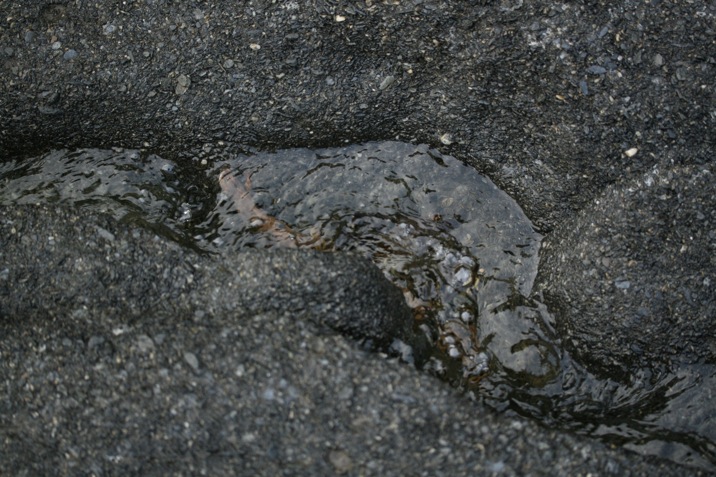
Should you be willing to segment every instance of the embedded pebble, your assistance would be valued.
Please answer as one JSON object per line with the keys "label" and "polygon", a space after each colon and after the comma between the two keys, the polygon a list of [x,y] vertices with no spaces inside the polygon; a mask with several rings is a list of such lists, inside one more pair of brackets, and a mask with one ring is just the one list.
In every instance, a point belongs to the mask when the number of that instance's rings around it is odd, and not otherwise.
{"label": "embedded pebble", "polygon": [[345,451],[341,450],[331,450],[328,455],[329,461],[334,468],[337,473],[340,474],[345,473],[349,471],[353,468],[353,463],[351,458]]}
{"label": "embedded pebble", "polygon": [[103,344],[105,341],[104,337],[95,335],[90,338],[88,342],[88,349],[92,350],[93,349]]}
{"label": "embedded pebble", "polygon": [[580,90],[583,95],[586,96],[590,93],[589,92],[588,86],[586,81],[582,80],[578,82],[580,83],[579,84]]}
{"label": "embedded pebble", "polygon": [[191,84],[190,78],[186,75],[182,74],[177,79],[177,84],[174,92],[178,95],[184,95],[188,90]]}
{"label": "embedded pebble", "polygon": [[97,231],[99,236],[108,241],[111,242],[115,240],[115,236],[111,232],[101,227],[97,226],[95,227]]}
{"label": "embedded pebble", "polygon": [[453,139],[451,134],[450,133],[446,133],[441,135],[439,139],[442,144],[446,145],[450,145],[453,143]]}
{"label": "embedded pebble", "polygon": [[[149,353],[155,349],[155,345],[153,340],[148,336],[143,334],[138,337],[136,343],[137,349],[140,353],[145,354]],[[193,366],[189,363],[192,368],[196,368]],[[184,359],[187,359],[186,354]],[[197,362],[197,368],[198,366],[198,360]]]}
{"label": "embedded pebble", "polygon": [[185,354],[184,352],[184,359],[187,364],[191,367],[194,372],[198,372],[199,370],[199,363],[198,359],[195,354],[194,354],[190,352],[186,352]]}
{"label": "embedded pebble", "polygon": [[392,76],[387,76],[386,79],[385,77],[379,86],[380,91],[381,90],[385,90],[391,86],[394,82],[396,77]]}

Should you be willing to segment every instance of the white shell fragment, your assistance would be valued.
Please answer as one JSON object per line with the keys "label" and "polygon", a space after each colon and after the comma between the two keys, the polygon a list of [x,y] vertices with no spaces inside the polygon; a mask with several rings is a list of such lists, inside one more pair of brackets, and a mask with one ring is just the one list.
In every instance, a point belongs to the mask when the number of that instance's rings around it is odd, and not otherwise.
{"label": "white shell fragment", "polygon": [[638,149],[636,148],[631,148],[627,150],[623,153],[628,157],[630,157],[630,158],[634,156],[638,153]]}

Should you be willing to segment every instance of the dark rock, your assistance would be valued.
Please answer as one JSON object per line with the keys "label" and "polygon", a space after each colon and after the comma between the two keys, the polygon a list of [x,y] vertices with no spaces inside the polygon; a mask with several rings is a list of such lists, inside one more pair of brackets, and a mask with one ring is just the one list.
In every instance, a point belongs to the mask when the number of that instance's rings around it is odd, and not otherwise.
{"label": "dark rock", "polygon": [[[705,2],[488,2],[438,1],[360,2],[314,0],[310,2],[75,2],[50,0],[1,2],[0,47],[13,53],[0,59],[0,161],[37,156],[52,148],[141,147],[176,161],[209,160],[231,144],[266,150],[298,146],[319,147],[388,139],[431,144],[475,166],[517,199],[543,234],[560,226],[544,266],[544,282],[560,302],[590,314],[583,320],[566,309],[562,326],[575,337],[574,348],[598,369],[712,360],[695,333],[707,326],[708,299],[705,273],[713,277],[712,249],[694,220],[677,216],[677,230],[698,235],[682,260],[674,247],[685,240],[649,218],[665,212],[661,199],[638,186],[634,198],[623,185],[610,189],[641,210],[631,210],[603,195],[615,212],[591,202],[615,181],[638,181],[657,164],[673,162],[677,184],[711,161],[716,143],[713,104],[713,7]],[[588,474],[682,475],[684,469],[663,468],[563,433],[541,430],[529,423],[494,417],[481,406],[468,406],[429,379],[349,347],[338,336],[314,337],[310,320],[292,320],[272,309],[237,326],[235,313],[209,325],[185,293],[193,265],[206,259],[165,248],[125,259],[148,263],[144,269],[105,254],[112,266],[86,286],[96,291],[125,271],[126,298],[115,290],[83,302],[83,286],[62,275],[77,272],[51,252],[48,236],[36,233],[18,253],[63,273],[41,278],[45,293],[31,295],[31,280],[15,290],[14,270],[0,264],[0,285],[15,307],[35,310],[33,319],[8,321],[11,311],[3,302],[0,371],[0,444],[6,473],[138,473],[246,471],[273,475],[287,470],[325,475],[349,466],[329,464],[331,452],[346,452],[354,469],[376,474]],[[642,322],[664,329],[657,315],[687,335],[634,341],[634,329],[656,337]],[[697,206],[703,196],[691,186],[681,200],[698,220],[712,220],[711,209]],[[258,398],[281,383],[299,390],[294,401]],[[588,225],[590,213],[627,234],[623,240]],[[639,223],[625,224],[615,211],[654,226],[656,239],[636,234]],[[136,352],[139,334],[152,338],[162,355]],[[195,352],[204,381],[180,362],[185,352]],[[165,294],[138,295],[152,286],[160,263]],[[333,391],[351,386],[356,390],[350,402],[333,400]],[[37,216],[31,229],[48,231],[58,224]],[[192,78],[184,94],[176,95],[177,79],[182,74]],[[584,76],[589,65],[603,65],[609,74]],[[601,280],[583,276],[594,253],[602,259],[589,267]],[[626,335],[604,337],[587,326]],[[87,345],[95,335],[107,340],[91,349]],[[61,59],[67,49],[80,53],[71,61]],[[379,87],[387,76],[396,79],[385,91]],[[620,152],[633,148],[640,154],[625,158]],[[305,348],[331,346],[330,354]],[[97,235],[96,257],[106,238]],[[621,309],[615,327],[605,325]],[[570,226],[584,231],[584,244]],[[581,247],[584,258],[566,247]]]}
{"label": "dark rock", "polygon": [[716,363],[716,279],[716,182],[711,165],[685,167],[660,167],[639,177],[607,188],[603,194],[574,218],[561,226],[546,240],[538,282],[553,309],[558,310],[557,318],[571,348],[596,371],[613,376],[629,374],[636,369],[669,367],[699,362]]}
{"label": "dark rock", "polygon": [[55,206],[20,206],[11,209],[0,208],[0,262],[6,276],[0,283],[0,313],[8,322],[31,323],[37,317],[53,320],[61,328],[75,328],[82,333],[94,328],[97,316],[133,323],[150,313],[170,319],[200,316],[205,321],[220,313],[234,313],[238,317],[271,311],[290,314],[297,319],[306,318],[325,329],[332,329],[366,342],[370,347],[388,351],[397,339],[412,346],[417,364],[424,362],[429,351],[427,337],[413,326],[414,320],[401,292],[385,278],[380,270],[368,260],[360,256],[285,249],[246,252],[224,257],[200,256],[140,229],[128,229],[109,218]]}
{"label": "dark rock", "polygon": [[[12,276],[0,287],[0,382],[7,391],[0,403],[0,451],[4,472],[10,475],[72,474],[88,471],[94,474],[150,475],[171,473],[281,475],[289,468],[297,475],[326,475],[358,469],[366,475],[523,475],[545,469],[552,475],[575,475],[587,469],[607,475],[683,475],[680,467],[619,452],[587,439],[495,414],[458,395],[442,383],[403,364],[361,350],[336,333],[317,333],[311,318],[315,312],[330,318],[332,305],[350,314],[350,295],[343,298],[346,303],[311,303],[317,296],[305,286],[323,286],[315,275],[339,285],[345,279],[331,274],[319,260],[266,256],[267,264],[251,262],[276,278],[286,269],[284,283],[246,282],[253,279],[234,268],[245,263],[181,253],[179,247],[146,231],[114,225],[109,218],[48,207],[20,207],[2,210],[2,262]],[[276,287],[286,308],[266,307],[265,313],[243,309],[261,283]],[[310,278],[290,270],[298,262]],[[112,231],[111,241],[97,230]],[[290,297],[289,289],[308,293]],[[362,301],[359,309],[377,309]],[[381,288],[368,282],[362,288]],[[381,301],[381,293],[367,294]]]}

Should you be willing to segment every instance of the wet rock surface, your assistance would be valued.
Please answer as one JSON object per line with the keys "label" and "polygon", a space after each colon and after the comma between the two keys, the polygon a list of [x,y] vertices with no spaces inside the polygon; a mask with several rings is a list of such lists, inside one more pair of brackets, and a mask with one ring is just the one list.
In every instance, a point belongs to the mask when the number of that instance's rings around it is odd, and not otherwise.
{"label": "wet rock surface", "polygon": [[[12,474],[35,473],[152,474],[156,472],[290,474],[448,475],[489,474],[521,475],[548,470],[550,474],[572,475],[585,469],[610,475],[679,475],[679,467],[610,450],[601,444],[526,422],[499,416],[475,405],[434,379],[396,361],[362,350],[315,319],[334,316],[325,298],[339,294],[341,280],[334,266],[325,267],[314,253],[290,251],[263,254],[245,253],[226,263],[186,253],[180,247],[140,229],[126,227],[109,218],[50,207],[20,206],[2,210],[3,277],[0,281],[2,383],[13,391],[2,398],[0,418],[3,469]],[[363,278],[371,274],[346,256],[336,259],[360,274],[362,293],[354,295],[355,283],[335,306],[337,316],[358,319],[383,301],[392,305],[391,292]],[[322,270],[334,293],[305,293],[318,282],[305,275],[320,276]],[[284,276],[280,282],[266,280],[264,273]],[[364,336],[371,324],[363,321],[357,332]],[[36,269],[51,267],[55,274],[38,273]],[[261,289],[275,284],[272,294]]]}
{"label": "wet rock surface", "polygon": [[[712,161],[714,146],[714,7],[706,3],[637,2],[556,4],[552,2],[263,2],[89,2],[4,2],[0,8],[0,154],[2,160],[35,156],[55,147],[143,147],[187,168],[241,144],[260,149],[315,147],[389,139],[430,144],[472,164],[515,198],[545,234],[556,228],[542,275],[563,311],[562,329],[585,364],[600,370],[666,366],[714,360],[708,339],[713,336],[713,263],[709,261],[714,203],[703,167]],[[336,336],[316,336],[309,320],[293,320],[272,309],[249,318],[251,326],[226,325],[227,334],[183,319],[165,326],[160,313],[142,316],[129,335],[109,321],[89,321],[79,313],[82,326],[63,328],[54,321],[3,322],[2,446],[14,469],[87,469],[98,474],[114,465],[139,473],[173,466],[186,472],[230,468],[301,473],[301,469],[375,473],[529,473],[680,474],[683,470],[605,448],[601,444],[494,415],[468,403],[411,369],[357,350]],[[640,184],[655,167],[674,184],[665,199]],[[63,285],[53,297],[36,297],[50,315],[51,299],[74,298]],[[36,228],[53,237],[52,222],[38,217]],[[685,334],[663,336],[663,318]],[[599,228],[601,224],[622,232],[623,241]],[[353,394],[340,392],[342,383],[353,383]],[[151,280],[139,278],[137,288],[153,286]],[[141,416],[160,416],[154,426]],[[208,183],[197,194],[214,194]],[[617,333],[600,339],[595,330]],[[158,461],[161,454],[185,458]],[[677,214],[657,222],[675,206]],[[704,194],[691,183],[704,183]]]}

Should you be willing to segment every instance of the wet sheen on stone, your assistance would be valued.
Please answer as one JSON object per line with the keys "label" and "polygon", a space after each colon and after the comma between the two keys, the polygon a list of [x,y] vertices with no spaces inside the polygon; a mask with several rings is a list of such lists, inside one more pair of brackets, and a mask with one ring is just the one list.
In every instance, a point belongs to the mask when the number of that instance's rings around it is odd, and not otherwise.
{"label": "wet sheen on stone", "polygon": [[[0,164],[0,205],[41,204],[49,208],[54,201],[108,214],[124,222],[150,229],[154,233],[136,232],[128,243],[103,216],[86,215],[98,240],[116,247],[162,235],[185,248],[150,247],[172,255],[168,264],[163,256],[135,257],[139,265],[124,264],[138,278],[116,288],[131,291],[139,285],[135,295],[123,295],[129,318],[141,315],[147,294],[141,291],[161,271],[159,278],[194,290],[173,305],[199,320],[217,310],[240,310],[244,313],[297,310],[315,324],[326,326],[417,363],[432,355],[427,368],[454,384],[475,390],[476,398],[495,409],[535,417],[550,427],[558,426],[634,444],[632,448],[651,453],[672,455],[675,460],[691,459],[693,447],[710,441],[707,424],[688,426],[705,433],[692,445],[684,444],[683,421],[677,421],[679,401],[670,390],[681,389],[686,397],[698,389],[701,375],[713,382],[713,371],[653,376],[645,369],[626,384],[594,376],[563,348],[554,319],[545,306],[529,296],[537,269],[540,239],[517,204],[485,177],[455,159],[423,146],[385,142],[317,150],[295,149],[266,153],[217,152],[211,160],[188,167],[142,150],[57,150],[34,159]],[[52,312],[53,299],[30,293],[25,300],[9,288],[10,305]],[[17,247],[38,250],[36,242],[58,254],[57,237],[31,234]],[[204,279],[186,270],[188,248],[201,252],[191,261],[203,264]],[[11,286],[18,270],[0,264],[0,286]],[[636,425],[631,418],[648,412],[649,426]],[[619,280],[614,285],[632,291],[634,280]],[[72,293],[64,286],[52,290],[57,299]],[[112,310],[101,305],[109,295],[97,295],[95,309]],[[607,411],[614,425],[596,427]],[[85,312],[72,315],[72,321],[90,318]],[[154,263],[158,269],[143,271],[144,263]],[[388,292],[386,277],[398,287]],[[354,254],[370,258],[383,272],[368,262]],[[52,276],[40,279],[55,287]],[[426,337],[433,341],[425,354]],[[213,255],[211,262],[196,257]],[[105,346],[96,338],[93,347]],[[87,273],[103,273],[89,267]]]}
{"label": "wet sheen on stone", "polygon": [[217,205],[203,226],[207,228],[201,239],[209,249],[238,250],[250,247],[302,247],[334,252],[351,251],[371,258],[404,293],[418,320],[437,331],[437,346],[448,367],[458,362],[464,378],[478,378],[488,371],[489,360],[482,343],[481,327],[491,330],[492,339],[503,342],[514,328],[497,329],[488,325],[496,311],[516,296],[528,296],[537,271],[540,237],[518,205],[487,178],[454,158],[427,147],[397,142],[380,142],[321,150],[298,149],[238,156],[217,165],[222,188]]}
{"label": "wet sheen on stone", "polygon": [[[531,318],[508,326],[495,326],[493,320],[520,320],[511,303],[529,295],[537,270],[540,238],[519,206],[487,178],[461,162],[428,147],[397,142],[380,142],[329,149],[294,149],[229,157],[208,170],[209,180],[223,186],[213,204],[198,204],[187,198],[189,186],[178,181],[174,162],[136,150],[106,150],[54,151],[38,159],[2,165],[2,203],[30,203],[60,200],[107,212],[122,220],[138,222],[193,248],[225,254],[247,249],[293,246],[324,251],[353,252],[370,258],[403,293],[417,321],[434,341],[436,353],[435,370],[452,380],[478,379],[488,372],[491,359],[499,359],[503,367],[540,376],[554,374],[554,363],[536,369],[531,355],[540,355],[540,340],[524,339],[536,330]],[[506,353],[501,350],[514,348],[519,351]]]}

